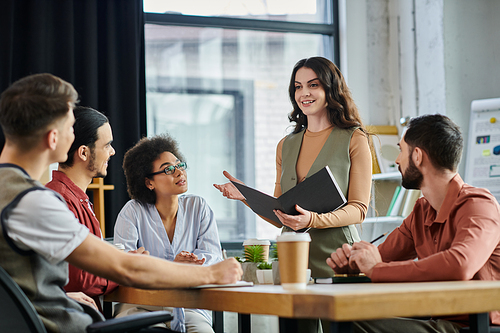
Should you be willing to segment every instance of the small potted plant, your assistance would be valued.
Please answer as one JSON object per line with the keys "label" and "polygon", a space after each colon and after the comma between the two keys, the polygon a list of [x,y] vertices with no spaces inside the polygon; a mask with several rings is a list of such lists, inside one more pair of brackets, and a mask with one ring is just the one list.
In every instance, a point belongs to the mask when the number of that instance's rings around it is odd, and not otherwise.
{"label": "small potted plant", "polygon": [[260,245],[252,245],[248,246],[245,246],[244,257],[244,262],[242,263],[243,275],[242,280],[251,282],[258,283],[256,273],[258,264],[264,262],[264,248]]}
{"label": "small potted plant", "polygon": [[269,262],[262,262],[257,265],[257,269],[256,274],[257,279],[260,284],[272,284],[273,282],[273,277],[272,264]]}

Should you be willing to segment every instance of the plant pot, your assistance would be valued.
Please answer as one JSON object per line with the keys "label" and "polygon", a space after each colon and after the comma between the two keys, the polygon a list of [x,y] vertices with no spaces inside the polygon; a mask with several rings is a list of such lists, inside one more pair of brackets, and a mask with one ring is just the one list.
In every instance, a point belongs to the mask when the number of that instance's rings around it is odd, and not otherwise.
{"label": "plant pot", "polygon": [[256,276],[259,283],[260,284],[273,284],[273,271],[270,269],[257,269],[256,272]]}
{"label": "plant pot", "polygon": [[245,281],[252,282],[256,284],[258,283],[257,276],[256,277],[257,265],[260,263],[248,262],[244,262],[240,265],[242,265],[243,273],[242,280]]}
{"label": "plant pot", "polygon": [[279,267],[279,263],[278,261],[274,261],[273,263],[272,261],[272,268],[273,282],[275,285],[279,285],[281,284],[280,277]]}

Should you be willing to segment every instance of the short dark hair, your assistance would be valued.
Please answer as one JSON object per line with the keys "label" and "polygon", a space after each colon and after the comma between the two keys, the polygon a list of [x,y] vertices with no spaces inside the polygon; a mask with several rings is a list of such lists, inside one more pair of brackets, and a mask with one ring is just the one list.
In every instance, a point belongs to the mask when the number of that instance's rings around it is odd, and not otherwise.
{"label": "short dark hair", "polygon": [[68,152],[68,159],[63,163],[59,163],[63,167],[72,167],[74,163],[74,155],[80,146],[84,145],[90,148],[91,152],[95,147],[95,143],[98,139],[98,129],[105,124],[109,122],[108,118],[103,114],[96,110],[89,107],[78,106],[73,109],[75,118],[75,122],[73,126],[75,138]]}
{"label": "short dark hair", "polygon": [[458,165],[461,159],[463,148],[463,138],[459,127],[449,118],[443,115],[436,114],[426,115],[416,117],[411,119],[404,135],[404,140],[409,146],[412,151],[415,147],[419,147],[427,153],[432,164],[438,169],[456,171]]}
{"label": "short dark hair", "polygon": [[296,123],[293,133],[298,133],[307,126],[307,118],[300,108],[295,99],[295,79],[297,71],[303,67],[313,70],[317,76],[324,90],[327,103],[327,112],[330,123],[340,128],[346,128],[359,127],[365,132],[358,109],[353,99],[350,91],[341,72],[336,65],[329,60],[323,57],[310,57],[298,61],[293,69],[289,85],[289,97],[293,107],[293,111],[289,115],[289,121]]}
{"label": "short dark hair", "polygon": [[125,153],[124,157],[123,166],[127,184],[127,190],[130,197],[139,201],[144,204],[154,204],[156,200],[155,192],[150,190],[146,186],[145,181],[149,174],[153,173],[153,164],[160,156],[163,152],[169,152],[176,156],[180,161],[185,161],[178,148],[177,142],[168,134],[163,134],[148,138],[143,138]]}
{"label": "short dark hair", "polygon": [[63,117],[68,113],[69,109],[74,107],[78,100],[78,94],[71,84],[51,74],[44,73],[42,74],[36,74],[25,77],[15,82],[2,93],[0,101],[0,124],[7,140],[9,140],[24,149],[29,150],[37,144],[47,128],[51,124],[55,121]]}

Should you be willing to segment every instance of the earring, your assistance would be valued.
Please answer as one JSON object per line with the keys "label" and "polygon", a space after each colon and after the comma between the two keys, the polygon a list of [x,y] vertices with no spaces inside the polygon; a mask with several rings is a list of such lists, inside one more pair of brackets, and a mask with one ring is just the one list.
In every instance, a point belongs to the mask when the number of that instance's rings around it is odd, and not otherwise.
{"label": "earring", "polygon": [[149,189],[150,191],[154,191],[152,190],[155,188],[151,187]]}

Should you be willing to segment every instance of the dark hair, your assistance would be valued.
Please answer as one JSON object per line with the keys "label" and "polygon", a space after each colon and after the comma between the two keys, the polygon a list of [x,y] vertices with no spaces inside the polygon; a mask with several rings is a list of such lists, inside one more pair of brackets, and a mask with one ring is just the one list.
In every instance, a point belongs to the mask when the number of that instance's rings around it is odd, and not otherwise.
{"label": "dark hair", "polygon": [[12,141],[22,148],[28,150],[37,144],[41,137],[49,125],[63,117],[68,113],[69,109],[74,107],[78,100],[78,94],[71,84],[51,74],[40,74],[30,75],[15,82],[7,89],[2,93],[0,101],[0,124],[7,140]]}
{"label": "dark hair", "polygon": [[68,152],[68,157],[65,162],[60,164],[63,168],[73,166],[74,162],[74,155],[80,146],[84,145],[90,148],[91,152],[95,147],[95,143],[98,139],[98,129],[105,124],[109,122],[108,118],[103,114],[96,110],[89,107],[78,106],[73,109],[75,118],[75,122],[73,126],[75,138]]}
{"label": "dark hair", "polygon": [[299,60],[294,67],[290,80],[289,91],[289,96],[293,109],[288,118],[292,122],[296,123],[293,133],[297,133],[307,127],[307,118],[298,105],[295,99],[295,79],[297,71],[303,67],[309,68],[315,72],[324,90],[327,103],[327,112],[330,123],[340,128],[360,127],[365,132],[358,109],[354,102],[349,89],[340,70],[328,59],[321,57],[313,57]]}
{"label": "dark hair", "polygon": [[450,119],[444,115],[436,114],[431,115],[424,115],[411,119],[404,135],[404,140],[409,146],[411,151],[417,146],[426,152],[433,166],[441,170],[446,169],[455,171],[460,161],[463,148],[463,138],[459,127]]}
{"label": "dark hair", "polygon": [[148,189],[145,183],[147,176],[153,172],[153,164],[160,156],[163,152],[169,152],[176,156],[180,161],[185,161],[178,149],[178,144],[169,134],[163,134],[148,138],[143,138],[125,153],[124,157],[123,166],[127,183],[127,190],[130,197],[139,201],[144,204],[153,204],[157,201],[155,192]]}

